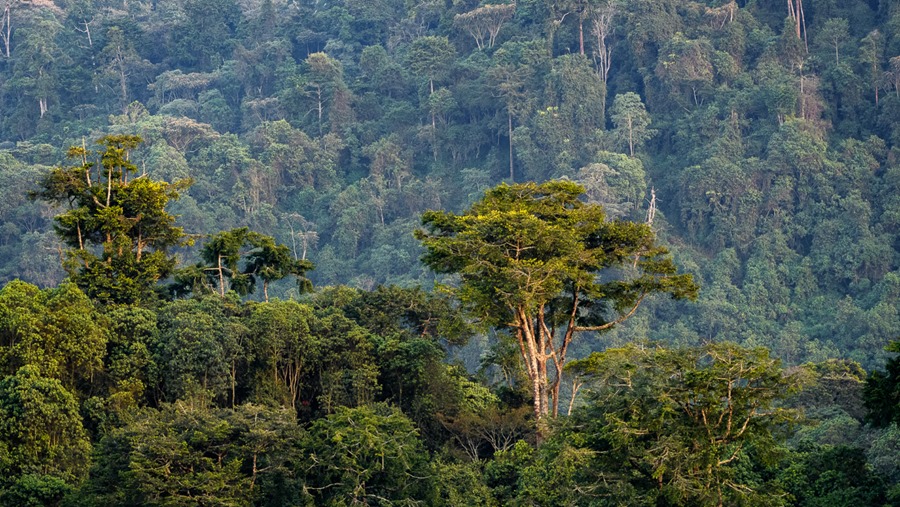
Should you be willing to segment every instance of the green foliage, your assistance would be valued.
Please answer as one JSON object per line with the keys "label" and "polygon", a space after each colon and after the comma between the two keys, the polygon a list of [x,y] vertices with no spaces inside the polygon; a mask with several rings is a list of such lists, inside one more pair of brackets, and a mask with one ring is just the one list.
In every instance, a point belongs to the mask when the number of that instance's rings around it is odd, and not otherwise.
{"label": "green foliage", "polygon": [[809,377],[803,390],[792,397],[792,403],[803,409],[808,417],[816,417],[819,413],[831,411],[837,409],[857,421],[861,421],[866,413],[863,404],[863,394],[867,379],[866,373],[857,362],[845,360],[829,360],[823,362],[804,365]]}
{"label": "green foliage", "polygon": [[[147,142],[130,150],[129,160],[146,179],[195,180],[167,209],[191,235],[210,235],[246,226],[320,266],[313,281],[370,289],[379,284],[430,284],[430,276],[415,260],[422,252],[408,234],[425,209],[464,210],[482,191],[502,181],[567,177],[587,185],[590,198],[607,206],[607,215],[644,220],[649,186],[657,191],[655,227],[708,284],[724,288],[691,307],[654,302],[645,327],[654,339],[712,335],[707,324],[745,345],[765,344],[791,363],[822,359],[839,351],[870,368],[879,362],[884,339],[900,332],[900,320],[886,294],[877,302],[872,290],[900,266],[892,245],[897,230],[896,181],[898,17],[888,2],[828,1],[805,6],[800,28],[783,6],[771,1],[729,3],[576,1],[481,5],[472,2],[408,4],[395,0],[318,4],[218,0],[214,2],[64,2],[51,9],[38,2],[10,2],[9,31],[0,30],[0,153],[0,279],[21,278],[44,287],[59,283],[58,252],[45,224],[52,212],[20,196],[61,154],[57,148],[104,136],[140,134]],[[140,268],[117,254],[115,262],[92,264],[88,277],[109,278],[108,287],[81,286],[92,298],[124,301],[153,299],[146,287],[170,271],[168,263]],[[870,325],[830,325],[820,312],[848,296],[853,300],[845,315],[865,315]],[[736,249],[740,270],[728,283],[704,266],[726,249]],[[762,254],[776,256],[782,272],[776,279],[750,265]],[[271,282],[272,295],[287,297],[303,291],[286,282]],[[627,162],[600,160],[599,149],[639,155]],[[779,254],[760,247],[773,237],[784,238]],[[104,238],[85,249],[101,259]],[[196,271],[186,277],[192,290],[205,277]],[[770,296],[776,302],[757,312],[752,306]],[[196,254],[178,250],[188,265],[197,262]]]}
{"label": "green foliage", "polygon": [[88,381],[101,370],[108,337],[105,318],[95,310],[89,299],[74,284],[66,283],[55,289],[41,290],[32,285],[16,281],[8,284],[0,290],[0,369],[3,375],[14,375],[20,368],[28,366],[43,377],[58,379],[69,389],[73,389],[79,382]]}
{"label": "green foliage", "polygon": [[223,56],[233,48],[235,32],[241,20],[241,10],[234,0],[216,0],[211,2],[195,0],[188,0],[182,4],[184,17],[172,32],[172,48],[175,58],[186,65],[201,70],[211,70],[221,63]]}
{"label": "green foliage", "polygon": [[456,55],[453,47],[447,37],[425,36],[413,41],[409,49],[409,64],[415,74],[428,80],[430,88],[430,93],[434,93],[434,82],[439,80],[448,74],[449,68]]}
{"label": "green foliage", "polygon": [[628,463],[619,476],[612,475],[597,477],[595,487],[599,487],[602,480],[619,482],[633,488],[633,495],[646,495],[674,505],[717,505],[748,502],[757,504],[776,501],[777,487],[742,470],[741,462],[764,466],[773,462],[777,452],[776,443],[786,426],[797,419],[797,413],[779,405],[799,387],[798,379],[785,375],[777,360],[770,358],[765,349],[744,349],[728,343],[673,350],[652,346],[635,345],[593,354],[582,360],[570,363],[570,367],[584,377],[589,389],[587,405],[572,417],[571,427],[586,439],[590,448],[612,463]]}
{"label": "green foliage", "polygon": [[248,351],[252,359],[255,372],[254,387],[258,391],[254,397],[261,401],[272,400],[295,409],[300,402],[303,391],[307,391],[307,404],[311,396],[312,385],[309,385],[315,366],[319,362],[317,342],[310,332],[310,322],[313,317],[311,308],[293,301],[276,301],[254,307],[247,324],[250,330]]}
{"label": "green foliage", "polygon": [[[34,195],[51,203],[68,206],[68,210],[55,218],[57,235],[68,246],[66,266],[71,278],[93,299],[106,303],[134,303],[152,298],[155,284],[169,275],[176,265],[168,250],[188,243],[181,228],[174,226],[174,217],[164,210],[169,201],[178,198],[178,192],[186,183],[171,184],[133,176],[138,169],[129,159],[129,152],[141,143],[141,137],[124,135],[103,137],[97,142],[104,148],[94,153],[78,147],[69,148],[69,157],[81,159],[82,165],[55,169],[40,182],[40,190]],[[99,164],[88,160],[93,156],[99,157]]]}
{"label": "green foliage", "polygon": [[289,411],[244,404],[228,411],[208,408],[199,398],[162,406],[160,410],[145,409],[135,414],[129,422],[103,438],[97,447],[103,451],[77,497],[88,505],[157,505],[186,506],[190,505],[249,506],[255,502],[284,501],[284,505],[297,505],[297,492],[293,499],[282,496],[285,483],[293,480],[291,466],[299,456],[296,444],[303,434]]}
{"label": "green foliage", "polygon": [[6,504],[27,507],[39,507],[60,505],[60,503],[73,489],[72,485],[53,475],[46,475],[28,474],[22,476],[12,485],[0,494],[0,499]]}
{"label": "green foliage", "polygon": [[[542,184],[502,185],[490,190],[464,214],[433,211],[424,213],[422,223],[428,228],[415,233],[428,251],[422,261],[437,272],[459,274],[462,282],[456,292],[465,307],[489,324],[511,328],[519,340],[528,376],[532,383],[536,419],[551,413],[557,414],[559,385],[566,359],[566,350],[576,332],[606,330],[630,317],[649,293],[668,293],[675,299],[696,297],[697,288],[690,275],[678,274],[666,248],[655,245],[652,231],[647,225],[628,222],[607,222],[602,208],[578,200],[585,188],[571,182],[555,181]],[[563,327],[562,343],[554,345],[552,328]],[[621,275],[606,278],[600,275],[607,270],[621,270]],[[552,386],[548,368],[551,357],[556,373]]]}
{"label": "green foliage", "polygon": [[888,505],[883,478],[874,473],[866,463],[865,457],[861,450],[841,446],[805,452],[799,455],[782,474],[781,480],[796,506],[866,505]]}
{"label": "green foliage", "polygon": [[371,407],[340,408],[335,413],[317,421],[312,425],[302,447],[308,458],[304,471],[316,505],[330,505],[392,502],[420,503],[431,497],[427,454],[417,438],[417,433],[411,421],[399,411],[383,405],[376,405]]}
{"label": "green foliage", "polygon": [[39,368],[32,366],[23,366],[15,374],[6,376],[0,382],[0,431],[0,464],[3,470],[3,495],[14,498],[20,495],[39,497],[45,494],[52,498],[65,490],[65,484],[72,484],[84,476],[90,461],[91,444],[82,424],[75,396],[63,386],[59,380],[41,376]]}
{"label": "green foliage", "polygon": [[[510,323],[519,309],[530,314],[545,306],[562,291],[574,289],[588,297],[599,297],[608,301],[605,306],[598,301],[590,305],[598,311],[590,317],[602,324],[608,322],[601,313],[608,308],[622,311],[629,308],[646,293],[655,291],[672,292],[675,297],[688,297],[697,290],[687,275],[674,275],[674,265],[665,256],[668,251],[652,244],[652,234],[645,225],[623,222],[605,222],[603,208],[595,205],[586,205],[578,200],[584,189],[576,184],[561,181],[542,184],[503,185],[487,192],[484,198],[463,215],[434,211],[423,214],[423,224],[430,229],[416,234],[429,251],[422,260],[439,273],[459,273],[464,283],[460,291],[461,300],[481,317],[498,324]],[[634,261],[646,274],[627,281],[600,282],[595,278],[599,271]]]}
{"label": "green foliage", "polygon": [[[264,297],[268,302],[268,288],[270,283],[292,275],[297,277],[299,292],[303,293],[311,290],[312,284],[305,276],[307,271],[313,269],[313,263],[304,259],[292,258],[289,248],[285,245],[277,244],[273,238],[242,227],[213,235],[202,247],[200,255],[205,263],[181,269],[174,274],[175,281],[169,288],[176,296],[192,292],[200,294],[211,291],[213,286],[218,287],[219,296],[224,297],[227,291],[233,290],[240,295],[247,295],[254,292],[258,278],[262,279]],[[243,267],[239,266],[243,259]]]}
{"label": "green foliage", "polygon": [[154,380],[160,391],[157,395],[159,399],[173,401],[198,391],[222,399],[230,399],[234,404],[234,390],[237,363],[245,363],[245,349],[243,343],[249,330],[238,319],[241,310],[235,302],[212,296],[208,296],[200,299],[180,300],[171,303],[162,308],[158,315],[159,338],[153,345],[153,360],[156,365]]}
{"label": "green foliage", "polygon": [[[900,131],[900,14],[892,1],[824,0],[783,2],[522,0],[512,3],[368,1],[75,1],[6,1],[0,24],[0,282],[20,278],[41,288],[9,283],[0,296],[0,380],[13,378],[23,366],[71,391],[93,441],[127,426],[136,409],[200,393],[222,408],[249,402],[293,408],[304,425],[344,407],[385,400],[408,414],[428,451],[444,453],[429,473],[449,476],[418,500],[426,504],[473,504],[491,497],[499,504],[678,503],[643,483],[615,480],[622,463],[604,461],[608,448],[589,448],[571,427],[554,441],[550,425],[535,429],[522,408],[532,391],[568,402],[568,382],[556,393],[555,358],[574,358],[643,338],[692,347],[729,340],[751,349],[762,346],[798,370],[811,384],[790,402],[812,421],[789,440],[777,470],[760,448],[745,448],[730,477],[754,490],[761,505],[896,504],[895,383],[887,341],[899,335]],[[458,350],[454,344],[469,333],[453,304],[415,292],[377,285],[430,286],[436,280],[417,260],[424,250],[411,234],[425,209],[452,210],[457,218],[500,181],[545,180],[568,177],[587,189],[579,201],[604,205],[606,218],[645,221],[650,191],[655,189],[653,231],[671,245],[675,261],[704,282],[696,304],[648,296],[634,317],[570,348],[545,348],[545,388],[530,382],[517,335],[508,329]],[[55,474],[26,472],[5,480],[0,505],[56,505],[78,483]],[[254,483],[252,496],[222,493],[222,502],[291,505],[311,504],[296,465]],[[229,270],[187,249],[173,216],[191,237],[212,239],[244,226],[248,231]],[[579,302],[576,327],[596,328],[617,321],[613,293]],[[545,307],[548,332],[559,346],[571,300],[558,290]],[[161,303],[158,286],[175,274],[179,295],[199,298],[182,306]],[[600,283],[634,279],[639,273],[629,256],[617,269],[602,269]],[[447,353],[473,367],[485,347],[483,380],[445,363]],[[538,450],[490,442],[501,435],[546,440]],[[96,505],[121,504],[115,478],[97,490]],[[353,286],[307,297],[306,272],[315,283]],[[863,382],[876,427],[861,424]],[[73,144],[74,167],[50,169]],[[161,244],[140,246],[148,228],[158,231]],[[438,282],[455,287],[459,277],[440,272]],[[27,203],[25,191],[56,195]],[[241,304],[229,289],[262,301]],[[137,132],[146,142],[120,151]],[[96,153],[82,140],[107,139]],[[106,203],[107,179],[120,202]],[[485,469],[493,495],[475,477]],[[550,235],[546,237],[567,248],[572,238]],[[74,283],[61,285],[63,260]],[[242,458],[241,475],[248,478],[252,460]],[[190,188],[160,182],[194,179]],[[862,368],[884,370],[865,380]],[[504,299],[484,296],[485,308]],[[77,490],[64,503],[79,505]]]}
{"label": "green foliage", "polygon": [[[867,379],[864,391],[864,400],[867,411],[866,419],[876,426],[884,427],[894,423],[900,423],[900,358],[892,357],[886,363],[884,371],[878,370],[872,372]],[[900,352],[900,342],[894,341],[885,349],[890,352]]]}
{"label": "green foliage", "polygon": [[484,507],[497,505],[492,496],[492,492],[487,486],[477,464],[469,463],[449,463],[435,460],[431,466],[433,477],[440,479],[434,481],[437,493],[432,505],[451,507],[462,507],[467,506]]}
{"label": "green foliage", "polygon": [[639,210],[644,199],[647,185],[645,168],[639,159],[621,154],[604,151],[600,151],[595,156],[592,163],[580,169],[576,176],[576,181],[585,187],[585,197],[588,203],[602,205],[608,216],[615,219],[634,215]]}
{"label": "green foliage", "polygon": [[615,127],[609,134],[618,146],[627,148],[630,156],[635,157],[635,150],[639,148],[656,133],[649,127],[651,119],[638,95],[632,92],[616,96],[610,111],[610,117]]}

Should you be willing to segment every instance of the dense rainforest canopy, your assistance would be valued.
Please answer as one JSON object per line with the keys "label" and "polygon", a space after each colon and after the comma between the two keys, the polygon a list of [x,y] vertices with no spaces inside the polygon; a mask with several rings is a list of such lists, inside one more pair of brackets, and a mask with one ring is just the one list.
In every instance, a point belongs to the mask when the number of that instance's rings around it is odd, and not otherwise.
{"label": "dense rainforest canopy", "polygon": [[[0,505],[890,505],[900,503],[900,372],[896,341],[900,335],[900,6],[896,0],[496,0],[0,0],[0,330]],[[538,312],[510,321],[518,300],[490,298],[491,290],[525,287],[516,276],[543,270],[553,268]],[[522,191],[548,183],[569,193],[569,211],[596,216],[596,231],[546,213]],[[528,240],[551,253],[508,265],[489,252],[524,227],[540,233]],[[543,350],[529,356],[518,339],[533,322]],[[597,238],[620,239],[621,251],[597,253]],[[564,341],[567,309],[578,340]]]}

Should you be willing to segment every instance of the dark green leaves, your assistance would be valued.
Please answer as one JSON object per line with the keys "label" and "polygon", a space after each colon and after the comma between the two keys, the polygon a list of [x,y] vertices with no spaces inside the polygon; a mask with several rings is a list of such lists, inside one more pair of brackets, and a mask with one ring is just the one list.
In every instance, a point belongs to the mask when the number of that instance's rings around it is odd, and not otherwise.
{"label": "dark green leaves", "polygon": [[135,303],[153,299],[155,284],[170,275],[176,264],[168,250],[190,243],[181,228],[174,225],[175,218],[164,209],[170,201],[178,198],[180,190],[187,186],[187,182],[172,184],[134,175],[138,168],[130,161],[129,152],[143,142],[139,136],[111,135],[100,139],[101,150],[91,152],[80,146],[69,149],[69,158],[81,159],[82,165],[55,169],[41,181],[35,196],[68,209],[56,217],[55,231],[68,248],[66,266],[71,278],[93,299],[105,303]]}

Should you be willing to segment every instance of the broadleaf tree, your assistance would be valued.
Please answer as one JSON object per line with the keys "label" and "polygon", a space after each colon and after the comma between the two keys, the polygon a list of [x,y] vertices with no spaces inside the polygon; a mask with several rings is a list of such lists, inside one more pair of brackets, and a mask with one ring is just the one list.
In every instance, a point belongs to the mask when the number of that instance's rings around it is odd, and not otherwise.
{"label": "broadleaf tree", "polygon": [[728,342],[691,347],[667,349],[651,343],[641,343],[594,353],[584,359],[570,362],[570,369],[584,380],[588,390],[587,404],[577,409],[565,425],[585,438],[563,432],[567,441],[594,451],[590,456],[598,461],[590,464],[586,469],[616,471],[592,478],[579,486],[588,491],[592,482],[604,493],[629,491],[629,505],[680,505],[703,506],[743,505],[782,505],[780,485],[764,472],[766,466],[776,462],[783,449],[778,446],[799,419],[800,411],[784,407],[786,401],[803,387],[808,378],[802,370],[787,371],[763,348],[747,349]]}
{"label": "broadleaf tree", "polygon": [[532,390],[535,417],[538,421],[558,411],[560,385],[569,347],[578,334],[607,331],[631,316],[650,293],[666,293],[677,299],[694,298],[699,290],[690,274],[679,274],[666,249],[657,245],[652,230],[645,224],[622,221],[607,221],[603,207],[582,202],[583,187],[568,181],[551,181],[541,184],[531,183],[499,186],[488,191],[483,198],[462,214],[440,211],[427,211],[421,220],[426,229],[415,232],[427,250],[422,260],[436,273],[457,273],[461,278],[456,294],[467,307],[488,324],[509,328],[516,337]]}
{"label": "broadleaf tree", "polygon": [[93,299],[106,303],[134,303],[152,297],[156,283],[170,274],[176,265],[176,259],[168,250],[191,243],[182,228],[175,226],[175,217],[166,211],[167,204],[179,197],[179,191],[186,187],[189,181],[170,183],[152,180],[144,175],[134,176],[138,167],[129,159],[129,153],[143,141],[138,135],[109,135],[97,141],[102,149],[94,151],[81,147],[71,147],[67,154],[81,164],[73,166],[56,168],[42,179],[33,196],[67,208],[55,218],[55,229],[62,242],[68,247],[66,267],[72,280]]}
{"label": "broadleaf tree", "polygon": [[268,284],[291,275],[296,276],[299,292],[309,292],[312,288],[312,283],[306,276],[307,272],[313,268],[313,263],[307,260],[292,257],[287,246],[276,243],[272,237],[253,231],[246,227],[240,227],[211,235],[201,248],[200,257],[205,262],[178,269],[174,274],[174,282],[170,287],[170,291],[177,296],[195,292],[212,291],[215,286],[217,291],[223,298],[228,290],[233,290],[241,296],[254,293],[258,277],[262,279],[265,300],[268,301]]}

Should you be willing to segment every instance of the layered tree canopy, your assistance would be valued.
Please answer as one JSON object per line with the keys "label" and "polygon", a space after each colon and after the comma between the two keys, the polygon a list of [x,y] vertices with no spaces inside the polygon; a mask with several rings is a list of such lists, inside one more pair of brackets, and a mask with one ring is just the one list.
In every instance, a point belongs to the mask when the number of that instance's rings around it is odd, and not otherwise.
{"label": "layered tree canopy", "polygon": [[896,0],[497,0],[411,1],[401,0],[9,0],[0,2],[0,417],[0,505],[299,505],[357,503],[400,505],[884,506],[900,499],[897,348],[900,320],[900,6]]}

